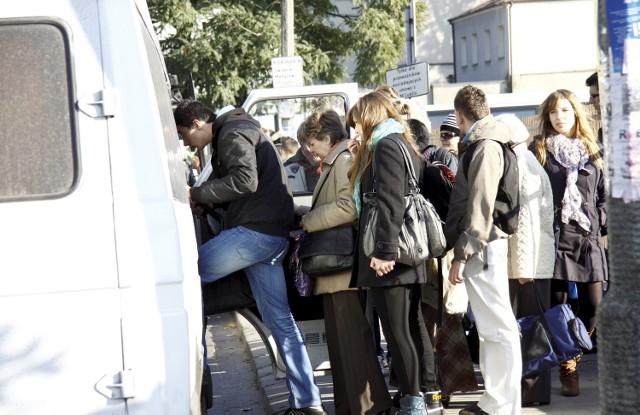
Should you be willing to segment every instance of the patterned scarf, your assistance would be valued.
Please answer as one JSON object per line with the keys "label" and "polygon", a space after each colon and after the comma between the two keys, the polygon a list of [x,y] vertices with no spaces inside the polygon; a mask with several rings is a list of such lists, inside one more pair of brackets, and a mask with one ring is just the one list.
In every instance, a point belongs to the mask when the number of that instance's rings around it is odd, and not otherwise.
{"label": "patterned scarf", "polygon": [[[374,130],[373,135],[367,146],[367,151],[373,153],[375,147],[380,140],[381,139],[389,135],[396,133],[400,134],[404,132],[404,126],[394,119],[387,119],[387,120],[378,125]],[[362,208],[361,195],[361,179],[359,178],[355,183],[353,193],[353,197],[358,215],[359,216]],[[356,177],[359,177],[363,170],[366,157],[362,157],[359,163],[358,169]]]}
{"label": "patterned scarf", "polygon": [[562,202],[561,221],[566,224],[571,220],[575,220],[580,227],[587,231],[591,231],[591,224],[588,218],[581,209],[582,201],[582,197],[577,186],[578,173],[585,165],[589,160],[589,156],[582,141],[578,138],[570,139],[562,135],[558,135],[547,138],[547,150],[553,154],[556,159],[566,170],[566,179],[565,190]]}

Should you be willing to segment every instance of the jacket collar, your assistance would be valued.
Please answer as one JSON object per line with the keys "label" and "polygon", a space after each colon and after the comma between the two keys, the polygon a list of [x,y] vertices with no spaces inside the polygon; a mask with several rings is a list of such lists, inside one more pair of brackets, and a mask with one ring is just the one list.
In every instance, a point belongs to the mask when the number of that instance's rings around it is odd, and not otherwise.
{"label": "jacket collar", "polygon": [[341,141],[335,148],[331,149],[333,150],[327,155],[323,162],[330,165],[334,165],[333,164],[339,155],[346,150],[347,152],[348,150],[348,145],[349,139]]}

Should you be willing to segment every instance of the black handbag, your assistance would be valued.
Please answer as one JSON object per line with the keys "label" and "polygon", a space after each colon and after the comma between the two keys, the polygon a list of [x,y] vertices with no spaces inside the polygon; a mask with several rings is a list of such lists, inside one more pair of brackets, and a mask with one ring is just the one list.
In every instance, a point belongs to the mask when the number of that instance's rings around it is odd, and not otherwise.
{"label": "black handbag", "polygon": [[353,258],[355,245],[354,228],[350,225],[327,229],[322,231],[307,233],[304,237],[300,246],[299,257],[302,264],[302,271],[310,276],[315,278],[335,274],[346,271],[351,270],[353,263]]}
{"label": "black handbag", "polygon": [[[409,173],[409,182],[410,192],[405,197],[405,207],[404,218],[399,237],[396,262],[413,266],[423,263],[430,257],[439,257],[443,255],[446,249],[446,242],[441,221],[434,207],[420,192],[413,165],[405,145],[397,140],[389,138],[398,145],[402,153],[406,169]],[[374,191],[365,194],[363,200],[369,207],[364,225],[363,250],[366,256],[371,257],[375,250],[375,231],[378,226],[377,204],[375,184],[375,164],[372,160],[372,167],[374,179]]]}
{"label": "black handbag", "polygon": [[[302,266],[302,271],[313,278],[332,275],[351,270],[353,263],[353,258],[355,247],[355,228],[350,224],[342,226],[336,227],[315,232],[305,233],[301,238],[298,256]],[[317,195],[324,184],[328,177],[328,173],[324,176],[324,180],[318,185]],[[310,209],[313,210],[316,201]]]}
{"label": "black handbag", "polygon": [[559,304],[544,312],[539,294],[536,288],[537,299],[541,315],[524,317],[517,320],[520,329],[523,370],[523,377],[543,372],[556,366],[581,354],[583,349],[591,350],[592,344],[589,335],[582,321],[576,317],[568,304]]}

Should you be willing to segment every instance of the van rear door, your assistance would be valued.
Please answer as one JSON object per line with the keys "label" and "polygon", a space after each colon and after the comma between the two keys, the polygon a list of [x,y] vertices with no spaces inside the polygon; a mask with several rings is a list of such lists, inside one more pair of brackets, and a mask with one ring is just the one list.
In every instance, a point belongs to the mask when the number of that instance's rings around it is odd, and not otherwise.
{"label": "van rear door", "polygon": [[97,1],[25,1],[1,0],[0,5],[0,70],[3,86],[0,90],[0,178],[0,267],[0,414],[126,414],[125,400],[106,397],[129,394],[128,388],[117,385],[129,380],[123,366],[121,327],[121,308],[114,238],[114,217],[107,123],[104,116],[86,116],[77,110],[76,103],[82,101],[95,112],[108,111],[108,106],[99,102],[110,97],[101,93],[104,87],[98,6]]}

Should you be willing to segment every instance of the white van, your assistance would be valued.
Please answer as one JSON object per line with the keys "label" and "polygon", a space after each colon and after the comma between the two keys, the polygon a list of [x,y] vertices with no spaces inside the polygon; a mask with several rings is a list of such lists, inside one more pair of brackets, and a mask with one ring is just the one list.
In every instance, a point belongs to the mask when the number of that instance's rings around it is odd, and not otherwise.
{"label": "white van", "polygon": [[185,174],[170,103],[170,83],[144,0],[0,0],[0,228],[0,414],[171,414],[200,414],[202,410],[201,388],[203,383],[202,309],[194,228],[186,190]]}

